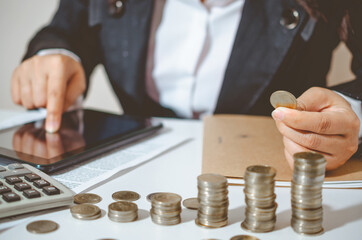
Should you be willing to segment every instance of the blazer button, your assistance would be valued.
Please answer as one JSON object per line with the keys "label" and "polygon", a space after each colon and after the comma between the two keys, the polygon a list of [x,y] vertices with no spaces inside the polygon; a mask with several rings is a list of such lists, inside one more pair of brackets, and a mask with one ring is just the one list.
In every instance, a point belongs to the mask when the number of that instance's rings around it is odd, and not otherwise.
{"label": "blazer button", "polygon": [[125,5],[125,0],[109,0],[109,14],[113,17],[117,18],[122,16],[124,11]]}
{"label": "blazer button", "polygon": [[280,24],[286,28],[290,30],[295,29],[299,22],[299,12],[294,9],[286,9],[282,12],[282,16],[280,20]]}

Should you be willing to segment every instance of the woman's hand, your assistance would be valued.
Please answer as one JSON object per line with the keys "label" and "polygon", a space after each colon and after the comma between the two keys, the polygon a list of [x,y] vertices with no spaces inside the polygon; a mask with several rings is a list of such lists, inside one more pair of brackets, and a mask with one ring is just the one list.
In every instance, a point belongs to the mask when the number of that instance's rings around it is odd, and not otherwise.
{"label": "woman's hand", "polygon": [[12,81],[12,95],[13,101],[17,104],[22,105],[28,109],[41,108],[43,107],[47,109],[46,128],[47,132],[56,132],[60,127],[62,113],[75,102],[78,97],[83,94],[86,88],[86,81],[84,71],[82,65],[70,57],[59,54],[54,55],[34,56],[21,63],[13,72]]}
{"label": "woman's hand", "polygon": [[320,153],[325,156],[327,163],[326,169],[329,170],[335,169],[342,165],[357,151],[358,145],[358,136],[360,125],[360,121],[346,100],[333,91],[323,88],[313,87],[305,92],[297,99],[298,103],[298,110],[280,107],[274,110],[272,115],[276,122],[277,127],[283,136],[285,156],[290,166],[293,167],[293,154],[298,152],[307,151],[312,151]]}

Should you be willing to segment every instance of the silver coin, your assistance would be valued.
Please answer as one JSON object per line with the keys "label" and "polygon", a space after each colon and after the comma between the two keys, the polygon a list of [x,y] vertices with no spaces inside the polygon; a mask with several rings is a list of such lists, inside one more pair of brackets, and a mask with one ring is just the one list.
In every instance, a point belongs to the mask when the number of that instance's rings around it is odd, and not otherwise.
{"label": "silver coin", "polygon": [[230,240],[258,240],[260,239],[253,236],[247,235],[235,235],[237,236],[233,236]]}
{"label": "silver coin", "polygon": [[189,199],[185,199],[183,202],[183,206],[189,209],[196,210],[198,209],[200,205],[198,199],[199,198],[187,198]]}
{"label": "silver coin", "polygon": [[285,107],[295,109],[297,108],[297,101],[294,95],[289,92],[281,90],[275,92],[271,95],[270,100],[271,105],[275,108],[281,107]]}
{"label": "silver coin", "polygon": [[90,204],[78,204],[80,205],[76,205],[70,208],[70,211],[73,217],[82,220],[93,220],[98,218],[101,217],[101,212],[100,208],[94,205]]}
{"label": "silver coin", "polygon": [[139,199],[140,197],[141,196],[137,193],[132,191],[119,191],[112,194],[112,196],[113,200],[118,201],[135,201]]}
{"label": "silver coin", "polygon": [[151,193],[146,196],[146,198],[148,202],[152,202],[152,197],[156,194],[162,193],[160,192],[153,192],[155,193]]}
{"label": "silver coin", "polygon": [[79,193],[81,194],[76,194],[74,197],[74,203],[79,204],[89,203],[90,204],[99,203],[102,199],[99,195],[91,193]]}
{"label": "silver coin", "polygon": [[28,232],[40,234],[53,232],[59,228],[59,225],[55,222],[47,220],[38,220],[40,221],[36,221],[29,223],[26,227],[26,228]]}

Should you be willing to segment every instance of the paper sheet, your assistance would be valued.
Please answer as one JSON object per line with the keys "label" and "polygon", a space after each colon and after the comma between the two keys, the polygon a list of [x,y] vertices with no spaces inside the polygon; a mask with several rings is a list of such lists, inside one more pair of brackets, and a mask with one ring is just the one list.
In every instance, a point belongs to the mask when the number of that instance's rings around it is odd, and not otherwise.
{"label": "paper sheet", "polygon": [[54,178],[69,188],[78,193],[92,186],[109,178],[120,171],[137,165],[153,158],[169,149],[178,145],[189,139],[174,131],[168,131],[142,141],[137,144],[133,144],[122,149],[84,164],[76,165],[71,169],[67,169],[59,173],[51,175]]}

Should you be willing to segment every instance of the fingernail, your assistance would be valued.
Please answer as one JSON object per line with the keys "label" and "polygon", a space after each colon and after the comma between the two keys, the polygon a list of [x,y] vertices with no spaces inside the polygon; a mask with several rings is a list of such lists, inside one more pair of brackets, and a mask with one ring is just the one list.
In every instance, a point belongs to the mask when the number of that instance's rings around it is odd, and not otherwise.
{"label": "fingernail", "polygon": [[48,116],[46,123],[46,131],[49,133],[54,133],[58,130],[59,126],[58,122],[55,121],[54,117],[50,116]]}
{"label": "fingernail", "polygon": [[279,108],[275,109],[272,113],[272,117],[276,120],[280,120],[280,121],[284,119],[284,112],[280,109]]}

